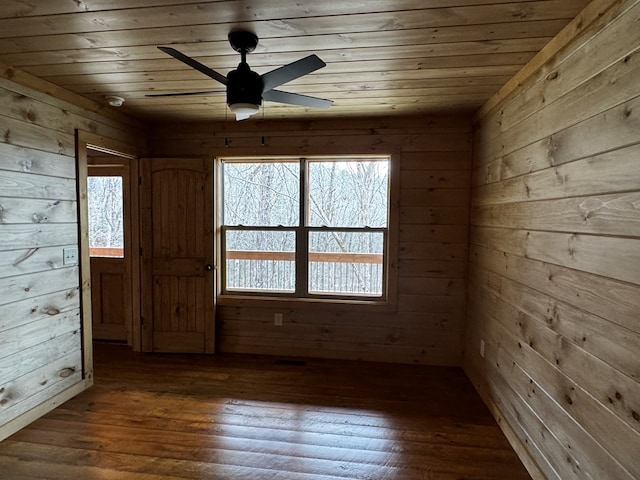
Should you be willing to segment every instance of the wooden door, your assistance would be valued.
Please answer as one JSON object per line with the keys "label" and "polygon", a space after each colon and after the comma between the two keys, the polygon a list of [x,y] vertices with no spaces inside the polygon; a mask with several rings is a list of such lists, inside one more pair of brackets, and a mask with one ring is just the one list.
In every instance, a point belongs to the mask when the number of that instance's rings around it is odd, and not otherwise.
{"label": "wooden door", "polygon": [[124,164],[100,164],[101,156],[88,156],[91,163],[88,169],[89,254],[90,258],[92,319],[93,339],[125,342],[131,344],[132,310],[131,305],[131,256],[130,222],[129,179],[129,166]]}
{"label": "wooden door", "polygon": [[143,314],[143,351],[213,353],[215,348],[214,331],[213,212],[213,191],[212,162],[202,159],[154,159],[142,159],[141,198],[141,221],[143,284],[142,296]]}

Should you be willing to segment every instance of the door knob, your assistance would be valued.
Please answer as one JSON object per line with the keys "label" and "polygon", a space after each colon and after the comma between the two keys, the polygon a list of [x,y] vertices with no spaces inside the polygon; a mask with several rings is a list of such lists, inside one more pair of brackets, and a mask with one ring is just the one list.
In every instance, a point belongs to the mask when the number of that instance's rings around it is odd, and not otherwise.
{"label": "door knob", "polygon": [[211,264],[207,264],[206,266],[205,264],[205,270],[207,271],[211,271],[213,270],[213,266]]}

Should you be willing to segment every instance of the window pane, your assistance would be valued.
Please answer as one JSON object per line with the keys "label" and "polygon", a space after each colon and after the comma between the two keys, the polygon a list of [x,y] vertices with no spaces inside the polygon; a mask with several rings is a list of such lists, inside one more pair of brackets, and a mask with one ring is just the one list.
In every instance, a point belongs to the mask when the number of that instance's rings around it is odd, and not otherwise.
{"label": "window pane", "polygon": [[382,296],[384,235],[380,232],[309,232],[309,293],[318,294],[339,294],[353,296]]}
{"label": "window pane", "polygon": [[227,230],[226,235],[226,290],[235,290],[269,292],[295,292],[295,275],[296,271],[295,254],[295,231],[271,231],[257,230],[247,231]]}
{"label": "window pane", "polygon": [[90,255],[100,257],[124,257],[123,203],[123,187],[122,176],[91,176],[87,178],[88,196],[89,240]]}
{"label": "window pane", "polygon": [[313,226],[346,227],[386,227],[388,215],[388,200],[389,160],[343,160],[341,161],[309,161],[308,176],[309,181],[308,225]]}
{"label": "window pane", "polygon": [[265,161],[241,163],[229,162],[224,163],[224,206],[223,216],[225,225],[266,226],[293,226],[298,225],[299,213],[299,174],[299,163],[295,161]]}

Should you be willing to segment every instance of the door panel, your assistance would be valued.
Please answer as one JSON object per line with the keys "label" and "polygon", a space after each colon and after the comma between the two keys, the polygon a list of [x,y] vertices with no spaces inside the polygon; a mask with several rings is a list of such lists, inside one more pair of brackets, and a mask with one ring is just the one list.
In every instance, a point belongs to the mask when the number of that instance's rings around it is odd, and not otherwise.
{"label": "door panel", "polygon": [[213,234],[211,162],[200,159],[142,159],[142,205],[144,209],[142,220],[144,282],[143,287],[144,349],[148,351],[210,353],[214,352],[214,272],[205,268],[213,263]]}
{"label": "door panel", "polygon": [[91,259],[92,309],[93,339],[128,342],[128,310],[124,306],[126,296],[125,287],[127,283],[124,272],[124,259],[113,259],[95,257]]}

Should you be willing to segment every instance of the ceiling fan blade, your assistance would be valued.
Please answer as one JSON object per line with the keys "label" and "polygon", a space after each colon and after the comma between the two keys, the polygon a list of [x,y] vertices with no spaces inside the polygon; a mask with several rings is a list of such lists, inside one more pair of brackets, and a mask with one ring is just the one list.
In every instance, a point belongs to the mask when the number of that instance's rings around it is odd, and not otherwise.
{"label": "ceiling fan blade", "polygon": [[274,88],[326,66],[326,63],[320,59],[317,55],[313,54],[284,66],[263,74],[262,77],[264,84],[263,93]]}
{"label": "ceiling fan blade", "polygon": [[214,94],[225,93],[225,90],[211,90],[207,91],[183,92],[168,93],[146,94],[145,97],[168,97],[189,96],[206,95],[210,94]]}
{"label": "ceiling fan blade", "polygon": [[263,99],[270,101],[303,106],[322,109],[327,109],[333,104],[332,100],[309,96],[277,90],[271,90],[263,92]]}
{"label": "ceiling fan blade", "polygon": [[219,73],[201,63],[171,47],[158,46],[157,48],[163,52],[175,58],[206,75],[215,80],[225,85],[228,83],[226,76]]}

